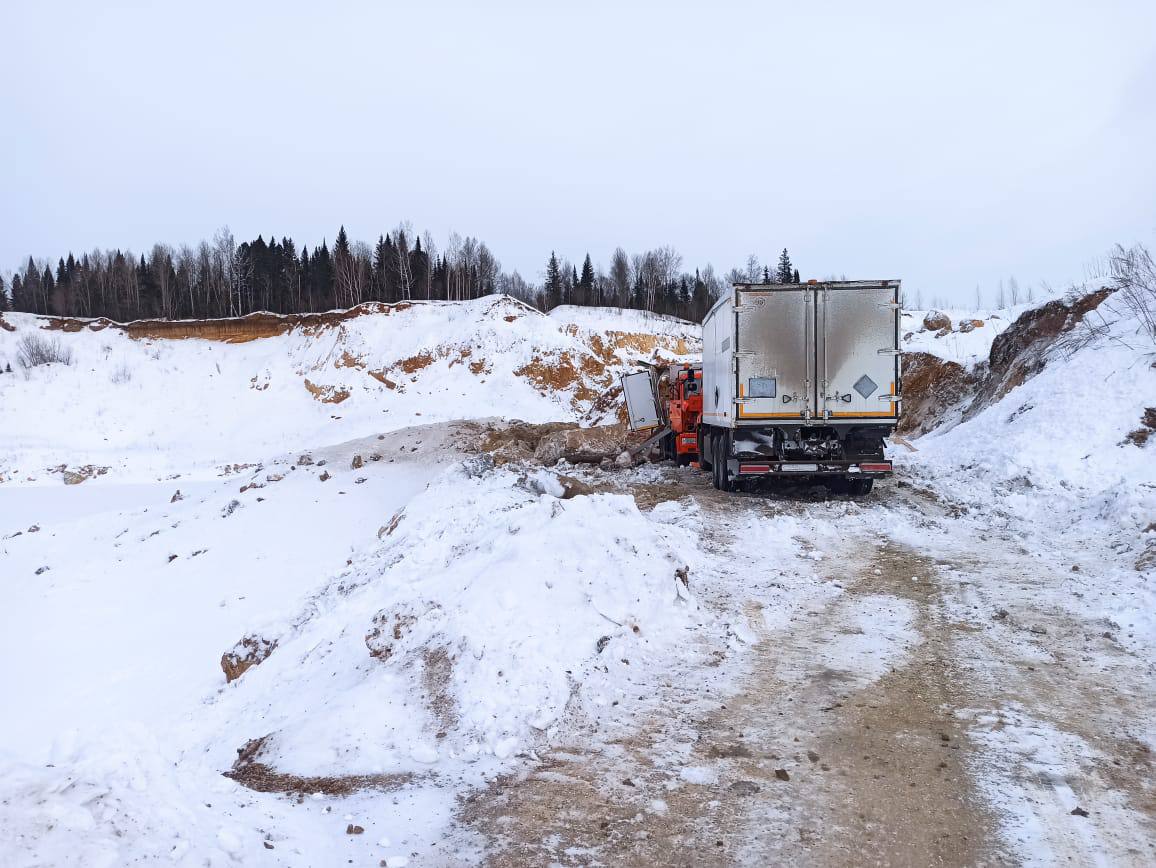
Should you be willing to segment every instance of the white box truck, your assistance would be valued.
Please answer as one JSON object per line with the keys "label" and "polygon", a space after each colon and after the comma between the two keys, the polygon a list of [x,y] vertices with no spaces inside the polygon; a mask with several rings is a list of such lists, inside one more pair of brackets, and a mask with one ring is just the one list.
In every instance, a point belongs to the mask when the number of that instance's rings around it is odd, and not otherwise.
{"label": "white box truck", "polygon": [[899,417],[901,389],[899,339],[900,313],[898,280],[815,282],[803,284],[736,284],[714,305],[703,321],[703,405],[698,446],[701,467],[711,470],[716,488],[727,491],[747,480],[774,478],[809,478],[827,483],[833,489],[856,495],[868,494],[875,479],[892,473],[884,452],[884,439],[892,433]]}

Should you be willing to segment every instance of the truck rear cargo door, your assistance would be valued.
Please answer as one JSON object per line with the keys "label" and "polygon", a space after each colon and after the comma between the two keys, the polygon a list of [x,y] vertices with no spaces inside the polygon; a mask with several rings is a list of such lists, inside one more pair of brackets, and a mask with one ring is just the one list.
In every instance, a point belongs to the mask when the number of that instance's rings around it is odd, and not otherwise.
{"label": "truck rear cargo door", "polygon": [[897,284],[893,282],[849,287],[822,287],[816,291],[816,316],[817,416],[832,419],[862,417],[895,418],[898,405],[892,398],[897,392]]}
{"label": "truck rear cargo door", "polygon": [[652,372],[648,370],[642,370],[621,376],[621,383],[628,412],[628,424],[633,431],[644,430],[659,427],[661,421]]}
{"label": "truck rear cargo door", "polygon": [[737,341],[736,360],[738,419],[807,419],[814,413],[813,348],[813,290],[804,288],[798,290],[742,292],[737,307]]}

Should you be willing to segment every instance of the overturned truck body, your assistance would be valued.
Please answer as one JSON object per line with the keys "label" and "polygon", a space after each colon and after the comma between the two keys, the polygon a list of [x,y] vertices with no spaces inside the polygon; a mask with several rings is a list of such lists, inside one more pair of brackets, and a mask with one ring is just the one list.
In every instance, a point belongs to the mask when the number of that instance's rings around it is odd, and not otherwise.
{"label": "overturned truck body", "polygon": [[700,466],[713,472],[716,487],[727,491],[744,480],[769,477],[818,478],[835,489],[858,495],[869,493],[874,480],[892,472],[884,453],[884,439],[893,432],[899,415],[901,390],[899,342],[899,280],[821,282],[802,284],[736,284],[710,311],[703,322],[703,422],[699,429]]}

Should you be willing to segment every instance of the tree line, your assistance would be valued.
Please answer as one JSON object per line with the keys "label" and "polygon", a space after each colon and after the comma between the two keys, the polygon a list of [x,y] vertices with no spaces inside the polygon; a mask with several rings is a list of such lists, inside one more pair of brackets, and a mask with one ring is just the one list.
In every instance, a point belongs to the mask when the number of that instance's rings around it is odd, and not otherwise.
{"label": "tree line", "polygon": [[126,250],[99,250],[60,258],[54,266],[32,258],[6,282],[0,276],[0,308],[45,315],[108,318],[118,322],[150,318],[189,319],[237,316],[257,311],[300,313],[346,308],[368,301],[465,300],[496,293],[510,294],[544,311],[563,304],[633,308],[699,321],[730,282],[790,283],[800,281],[785,248],[775,268],[761,266],[756,255],[749,256],[745,268],[733,268],[721,279],[711,265],[684,271],[682,255],[669,246],[630,255],[620,247],[613,252],[607,269],[595,266],[588,252],[579,267],[551,251],[539,284],[526,281],[517,271],[507,273],[484,242],[453,233],[441,251],[428,231],[419,236],[405,223],[370,244],[350,241],[344,227],[339,228],[334,244],[300,248],[288,237],[237,242],[226,227],[208,241],[175,247],[158,243],[139,257]]}

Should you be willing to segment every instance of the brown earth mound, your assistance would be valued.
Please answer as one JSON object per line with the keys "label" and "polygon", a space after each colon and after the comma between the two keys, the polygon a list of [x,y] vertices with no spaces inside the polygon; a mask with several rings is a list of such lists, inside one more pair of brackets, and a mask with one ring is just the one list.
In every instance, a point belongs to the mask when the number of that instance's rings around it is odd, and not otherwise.
{"label": "brown earth mound", "polygon": [[[1073,330],[1089,312],[1095,310],[1113,291],[1105,288],[1069,302],[1055,300],[1024,313],[994,340],[987,365],[971,373],[959,365],[926,353],[903,353],[903,409],[896,432],[917,436],[936,428],[962,406],[961,419],[969,419],[1042,370],[1055,343]],[[947,318],[932,310],[925,319],[925,327],[939,326]],[[962,320],[959,331],[968,331],[984,326],[983,320]]]}
{"label": "brown earth mound", "polygon": [[413,306],[406,302],[391,304],[377,302],[367,302],[349,309],[322,313],[284,314],[259,312],[233,318],[190,320],[139,320],[121,324],[103,318],[91,319],[41,316],[44,329],[68,332],[97,331],[112,327],[133,338],[168,339],[182,339],[193,338],[236,343],[285,334],[296,328],[316,330],[368,314],[388,314],[405,310]]}
{"label": "brown earth mound", "polygon": [[622,424],[580,428],[574,423],[560,422],[537,424],[516,422],[508,425],[498,424],[486,431],[478,443],[478,451],[491,455],[497,465],[517,462],[526,463],[530,462],[552,466],[561,460],[577,463],[600,463],[605,460],[613,460],[625,449],[641,439]]}
{"label": "brown earth mound", "polygon": [[543,437],[539,442],[534,453],[534,460],[550,467],[563,459],[573,463],[599,463],[605,460],[614,460],[628,445],[629,429],[624,425],[611,425],[591,428],[561,430]]}
{"label": "brown earth mound", "polygon": [[952,409],[957,407],[975,392],[977,378],[955,362],[947,361],[928,353],[915,352],[902,354],[903,381],[903,407],[897,430],[901,434],[924,434],[938,426]]}
{"label": "brown earth mound", "polygon": [[243,638],[229,651],[222,655],[220,664],[228,683],[240,678],[249,668],[262,662],[273,652],[277,644],[275,640],[268,640],[260,636],[252,635]]}
{"label": "brown earth mound", "polygon": [[993,341],[986,375],[978,388],[976,396],[964,412],[964,419],[970,418],[1043,370],[1050,350],[1058,338],[1072,331],[1088,313],[1096,309],[1115,290],[1104,288],[1070,302],[1054,300],[1034,309],[1025,312]]}
{"label": "brown earth mound", "polygon": [[945,314],[939,311],[931,310],[925,316],[923,322],[924,329],[931,331],[937,331],[944,330],[951,331],[952,325],[950,318]]}
{"label": "brown earth mound", "polygon": [[573,402],[593,401],[597,396],[597,392],[586,382],[584,377],[598,378],[605,374],[605,366],[592,356],[583,357],[580,368],[576,365],[568,352],[563,352],[555,356],[535,356],[531,362],[514,371],[515,375],[529,380],[540,391],[545,393],[564,391],[574,389]]}
{"label": "brown earth mound", "polygon": [[515,422],[506,426],[492,428],[485,433],[478,444],[478,451],[492,455],[496,464],[501,465],[514,462],[524,462],[532,460],[539,443],[546,436],[561,431],[568,430],[578,427],[575,423],[561,422],[534,424],[522,422]]}

